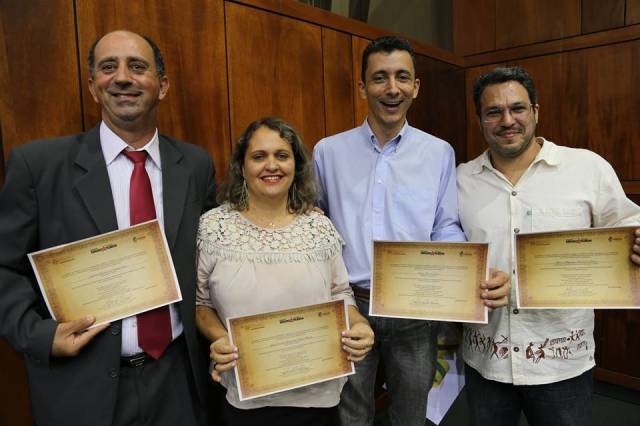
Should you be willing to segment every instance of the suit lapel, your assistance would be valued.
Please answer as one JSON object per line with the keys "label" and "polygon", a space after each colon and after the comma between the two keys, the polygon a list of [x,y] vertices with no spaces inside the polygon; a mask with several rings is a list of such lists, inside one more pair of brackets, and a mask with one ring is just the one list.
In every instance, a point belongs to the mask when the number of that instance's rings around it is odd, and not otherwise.
{"label": "suit lapel", "polygon": [[74,163],[84,171],[75,183],[75,187],[83,201],[89,213],[96,225],[100,233],[112,231],[118,228],[110,182],[100,144],[99,133],[99,125],[82,136],[82,141]]}
{"label": "suit lapel", "polygon": [[162,166],[164,224],[165,232],[170,249],[174,245],[178,230],[183,214],[185,198],[188,193],[189,179],[189,174],[180,163],[182,158],[182,153],[178,151],[171,141],[160,135],[160,151]]}

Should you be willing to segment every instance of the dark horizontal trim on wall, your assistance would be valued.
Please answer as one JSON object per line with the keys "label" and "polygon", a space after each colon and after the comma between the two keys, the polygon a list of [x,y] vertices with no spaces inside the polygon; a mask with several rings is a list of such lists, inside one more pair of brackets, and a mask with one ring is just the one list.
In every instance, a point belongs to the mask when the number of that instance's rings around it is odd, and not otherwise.
{"label": "dark horizontal trim on wall", "polygon": [[631,389],[640,391],[640,379],[629,375],[623,374],[613,371],[598,367],[594,367],[594,378],[601,381],[614,384],[623,386]]}
{"label": "dark horizontal trim on wall", "polygon": [[464,61],[465,68],[504,62],[557,53],[625,42],[637,39],[640,39],[640,24],[635,24],[630,26],[557,40],[516,47],[507,49],[499,50],[493,52],[467,56]]}
{"label": "dark horizontal trim on wall", "polygon": [[405,38],[410,41],[416,53],[450,64],[462,67],[464,63],[464,58],[449,51],[431,46],[419,41],[391,31],[374,27],[368,24],[292,0],[224,0],[227,2],[236,3],[257,8],[299,20],[329,28],[371,40],[384,35],[394,34]]}
{"label": "dark horizontal trim on wall", "polygon": [[625,192],[625,193],[629,194],[640,195],[640,181],[634,180],[632,181],[622,181],[622,185]]}

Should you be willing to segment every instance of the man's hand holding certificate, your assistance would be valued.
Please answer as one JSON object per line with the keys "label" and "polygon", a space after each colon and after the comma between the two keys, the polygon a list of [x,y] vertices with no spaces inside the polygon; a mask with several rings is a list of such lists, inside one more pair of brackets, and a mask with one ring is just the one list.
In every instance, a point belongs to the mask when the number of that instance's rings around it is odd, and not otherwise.
{"label": "man's hand holding certificate", "polygon": [[580,308],[625,309],[640,308],[640,270],[633,260],[634,245],[636,245],[636,227],[620,227],[522,234],[516,236],[517,264],[517,286],[518,306],[524,308],[563,308],[576,309]]}
{"label": "man's hand holding certificate", "polygon": [[182,300],[176,276],[166,240],[157,219],[125,229],[32,253],[29,257],[45,300],[53,318],[60,323],[82,320],[91,324],[88,318],[94,317],[96,326]]}

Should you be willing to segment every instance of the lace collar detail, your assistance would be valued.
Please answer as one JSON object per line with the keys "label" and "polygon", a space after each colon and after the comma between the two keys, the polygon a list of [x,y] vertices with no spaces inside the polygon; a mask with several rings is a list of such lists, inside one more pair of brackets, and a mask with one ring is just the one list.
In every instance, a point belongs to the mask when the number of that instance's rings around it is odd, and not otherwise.
{"label": "lace collar detail", "polygon": [[200,219],[197,242],[199,249],[217,257],[233,261],[256,261],[262,263],[293,263],[326,261],[340,253],[343,243],[342,239],[328,218],[315,212],[297,216],[292,223],[283,228],[275,229],[265,229],[250,222],[237,211],[230,208],[227,203],[202,215]]}

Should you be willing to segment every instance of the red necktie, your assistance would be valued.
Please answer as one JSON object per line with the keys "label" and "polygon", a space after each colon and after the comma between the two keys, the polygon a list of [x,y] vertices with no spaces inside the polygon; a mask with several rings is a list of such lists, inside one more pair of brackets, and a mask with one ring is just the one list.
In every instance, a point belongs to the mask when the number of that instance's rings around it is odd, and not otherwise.
{"label": "red necktie", "polygon": [[[156,215],[151,186],[149,177],[145,167],[147,151],[126,151],[122,153],[134,163],[134,167],[130,182],[130,226],[143,222],[155,219]],[[169,309],[166,305],[137,315],[138,344],[145,352],[155,359],[159,358],[172,340],[172,333]]]}

